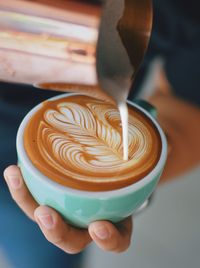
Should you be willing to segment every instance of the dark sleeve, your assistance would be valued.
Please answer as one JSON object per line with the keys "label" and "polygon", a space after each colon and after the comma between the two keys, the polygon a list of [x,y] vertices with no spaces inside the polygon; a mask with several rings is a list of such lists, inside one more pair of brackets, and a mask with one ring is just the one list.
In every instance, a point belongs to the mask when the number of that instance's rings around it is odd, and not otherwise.
{"label": "dark sleeve", "polygon": [[138,90],[148,70],[149,65],[154,58],[159,57],[163,58],[165,63],[164,66],[167,77],[173,89],[175,95],[187,101],[200,105],[200,66],[199,68],[200,60],[200,19],[198,5],[199,7],[199,0],[192,0],[189,2],[186,0],[153,0],[154,12],[153,28],[151,37],[149,47],[142,65],[136,79],[131,95],[134,97]]}
{"label": "dark sleeve", "polygon": [[165,67],[166,74],[169,81],[173,89],[175,95],[187,101],[195,104],[200,106],[200,43],[199,47],[187,48],[181,48],[171,57],[166,60]]}

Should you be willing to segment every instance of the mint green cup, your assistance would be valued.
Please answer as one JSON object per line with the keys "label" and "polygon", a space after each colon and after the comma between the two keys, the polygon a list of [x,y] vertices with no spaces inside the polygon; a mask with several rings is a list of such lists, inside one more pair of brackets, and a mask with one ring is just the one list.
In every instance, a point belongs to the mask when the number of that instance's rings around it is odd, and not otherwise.
{"label": "mint green cup", "polygon": [[[128,101],[129,104],[135,107],[149,117],[157,129],[160,135],[162,145],[160,158],[152,171],[146,176],[139,181],[127,187],[115,190],[109,191],[92,192],[73,189],[59,184],[53,181],[41,173],[32,163],[28,157],[24,148],[24,144],[23,140],[25,127],[33,114],[40,108],[42,104],[38,105],[29,112],[23,120],[19,128],[17,135],[17,145],[18,163],[27,186],[34,199],[40,204],[50,206],[60,213],[66,221],[75,226],[83,228],[86,228],[91,222],[99,220],[107,220],[116,223],[135,213],[146,201],[151,195],[155,189],[163,170],[167,156],[167,144],[165,136],[161,128],[154,117],[156,114],[152,106],[145,102],[141,101],[135,103]],[[50,99],[52,100],[73,95],[75,94],[63,94]]]}

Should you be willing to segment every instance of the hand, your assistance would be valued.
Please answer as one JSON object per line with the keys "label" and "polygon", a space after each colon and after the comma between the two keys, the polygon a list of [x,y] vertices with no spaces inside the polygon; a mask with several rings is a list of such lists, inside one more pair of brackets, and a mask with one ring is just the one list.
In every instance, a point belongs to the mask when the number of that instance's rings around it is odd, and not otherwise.
{"label": "hand", "polygon": [[118,252],[124,251],[129,247],[132,230],[132,219],[130,217],[116,225],[114,225],[110,222],[106,221],[99,221],[91,223],[88,230],[75,228],[65,222],[57,212],[51,208],[46,206],[41,206],[33,199],[24,182],[20,169],[16,166],[9,166],[3,173],[13,199],[24,212],[30,218],[38,224],[46,239],[64,251],[71,254],[79,253],[81,251],[93,240],[100,248],[107,251]]}

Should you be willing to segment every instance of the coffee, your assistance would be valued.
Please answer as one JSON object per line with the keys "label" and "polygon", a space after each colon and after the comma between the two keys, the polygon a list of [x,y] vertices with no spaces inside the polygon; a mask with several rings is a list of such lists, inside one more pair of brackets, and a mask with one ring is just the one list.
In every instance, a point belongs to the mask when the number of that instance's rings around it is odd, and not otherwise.
{"label": "coffee", "polygon": [[74,95],[55,100],[44,102],[42,106],[32,117],[25,128],[24,137],[24,147],[29,158],[36,168],[50,179],[62,185],[77,189],[91,191],[107,191],[122,188],[139,181],[153,169],[157,163],[161,152],[161,141],[160,136],[155,126],[147,116],[132,106],[129,106],[129,157],[128,161],[123,161],[123,151],[122,130],[120,117],[118,109],[114,105],[85,96],[78,95]]}

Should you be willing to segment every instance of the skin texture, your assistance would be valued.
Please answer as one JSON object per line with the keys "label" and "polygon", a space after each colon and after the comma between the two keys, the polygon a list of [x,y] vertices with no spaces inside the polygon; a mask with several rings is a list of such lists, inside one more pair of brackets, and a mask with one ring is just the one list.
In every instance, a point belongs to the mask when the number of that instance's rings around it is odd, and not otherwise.
{"label": "skin texture", "polygon": [[[132,218],[130,217],[119,224],[115,226],[109,222],[103,221],[94,222],[89,226],[88,230],[77,229],[65,223],[59,214],[51,208],[44,206],[39,206],[33,199],[25,185],[19,168],[16,166],[10,166],[5,170],[4,175],[6,181],[12,197],[27,216],[37,223],[47,240],[68,253],[74,254],[82,251],[92,240],[102,249],[106,251],[118,252],[122,252],[129,248],[132,232]],[[158,120],[163,129],[166,133],[169,145],[169,149],[168,158],[164,173],[161,179],[161,183],[166,182],[187,171],[200,163],[200,144],[199,140],[200,134],[200,109],[179,99],[173,95],[173,91],[168,82],[162,69],[158,74],[156,86],[157,90],[148,100],[157,108],[159,116]]]}

